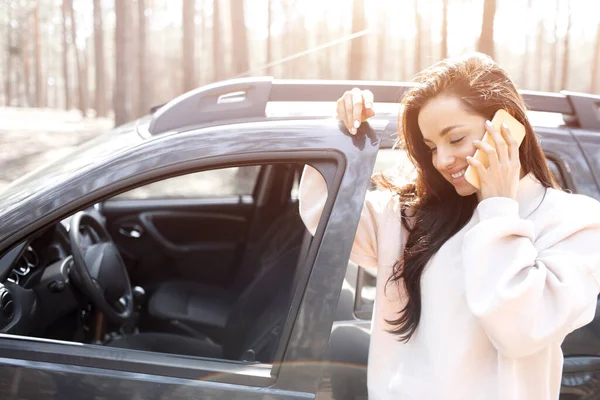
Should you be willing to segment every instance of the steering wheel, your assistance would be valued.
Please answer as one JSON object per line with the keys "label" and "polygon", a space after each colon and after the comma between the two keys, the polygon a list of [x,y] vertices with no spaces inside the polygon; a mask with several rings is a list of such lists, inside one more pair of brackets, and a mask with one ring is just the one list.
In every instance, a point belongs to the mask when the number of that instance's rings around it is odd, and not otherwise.
{"label": "steering wheel", "polygon": [[[74,215],[70,224],[69,237],[74,264],[75,280],[80,288],[89,298],[93,305],[100,309],[109,320],[116,323],[123,323],[130,319],[133,313],[133,294],[127,270],[116,246],[112,241],[104,226],[92,215],[84,212],[80,212]],[[94,238],[93,243],[84,243],[82,232],[86,227],[90,235]]]}

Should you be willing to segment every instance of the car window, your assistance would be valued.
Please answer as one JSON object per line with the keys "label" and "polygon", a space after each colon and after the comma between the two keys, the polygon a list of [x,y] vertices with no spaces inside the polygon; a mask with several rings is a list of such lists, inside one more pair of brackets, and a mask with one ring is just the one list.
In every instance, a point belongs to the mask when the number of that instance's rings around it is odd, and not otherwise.
{"label": "car window", "polygon": [[116,196],[115,199],[154,199],[223,197],[245,195],[252,195],[257,179],[260,170],[260,166],[243,166],[204,171],[175,177],[152,183],[129,191]]}
{"label": "car window", "polygon": [[[9,282],[24,289],[43,287],[47,301],[40,301],[37,312],[45,317],[37,326],[31,312],[31,330],[13,330],[11,325],[0,326],[3,333],[95,345],[84,349],[95,357],[112,357],[103,349],[117,349],[130,363],[119,363],[119,369],[135,371],[150,358],[157,365],[177,364],[182,355],[199,370],[215,368],[236,373],[242,365],[239,382],[251,376],[265,386],[272,383],[264,378],[266,368],[273,368],[283,357],[289,341],[282,338],[290,332],[296,317],[292,303],[296,288],[306,284],[310,270],[307,254],[317,254],[311,248],[314,238],[308,234],[298,212],[298,180],[305,163],[295,162],[224,168],[188,174],[141,186],[118,196],[132,198],[252,194],[260,169],[264,167],[260,182],[265,182],[264,207],[244,202],[224,202],[224,206],[211,202],[146,202],[129,203],[107,200],[101,209],[86,209],[86,224],[78,225],[79,243],[83,252],[101,244],[97,226],[103,226],[115,249],[119,250],[133,289],[132,298],[119,297],[119,308],[131,303],[135,314],[124,324],[100,313],[89,292],[78,289],[74,281],[61,281],[63,269],[80,271],[89,265],[75,266],[64,221],[74,222],[73,214],[42,235],[28,240],[23,244],[28,251],[14,257],[10,267],[19,271],[18,279]],[[335,176],[329,160],[325,167],[317,162],[312,165]],[[104,283],[106,292],[121,290],[108,279]],[[128,349],[147,352],[142,361]],[[36,272],[61,270],[58,276]],[[71,301],[75,289],[82,303]],[[28,318],[26,313],[15,313],[15,318]],[[91,223],[92,217],[103,222]]]}
{"label": "car window", "polygon": [[548,160],[548,165],[551,172],[562,189],[570,189],[566,184],[564,177],[563,177],[561,169],[556,161],[549,159]]}

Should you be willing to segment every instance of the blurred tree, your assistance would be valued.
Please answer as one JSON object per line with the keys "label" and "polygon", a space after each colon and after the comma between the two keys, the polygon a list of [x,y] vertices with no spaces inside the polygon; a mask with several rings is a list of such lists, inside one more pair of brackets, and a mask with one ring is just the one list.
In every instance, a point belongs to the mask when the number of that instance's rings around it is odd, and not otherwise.
{"label": "blurred tree", "polygon": [[545,33],[543,17],[538,15],[537,39],[535,63],[535,75],[537,79],[536,86],[535,86],[537,90],[542,90],[544,80],[543,75],[543,69],[544,57],[543,59],[544,51],[543,52],[545,43],[544,38]]}
{"label": "blurred tree", "polygon": [[230,0],[230,22],[232,37],[232,49],[231,47],[233,73],[235,76],[245,73],[249,70],[249,59],[247,35],[245,21],[244,0]]}
{"label": "blurred tree", "polygon": [[94,51],[95,73],[95,108],[97,116],[104,117],[107,115],[107,107],[105,66],[104,45],[104,32],[101,0],[93,0],[94,37]]}
{"label": "blurred tree", "polygon": [[138,44],[137,48],[138,68],[138,104],[137,115],[140,116],[144,115],[149,111],[151,95],[150,93],[152,86],[150,83],[150,78],[151,72],[149,71],[152,63],[148,59],[147,52],[147,29],[146,0],[137,0],[138,8]]}
{"label": "blurred tree", "polygon": [[87,104],[87,82],[86,71],[84,71],[82,56],[83,57],[77,45],[77,35],[76,20],[73,5],[73,0],[65,0],[67,4],[70,21],[71,40],[75,56],[77,79],[78,101],[78,107],[83,115],[86,116]]}
{"label": "blurred tree", "polygon": [[[367,40],[365,35],[352,40],[350,43],[349,68],[348,77],[350,79],[361,79],[363,75],[364,64],[367,53]],[[352,33],[357,33],[366,29],[367,29],[367,24],[365,12],[365,0],[353,0],[352,23]]]}
{"label": "blurred tree", "polygon": [[[266,57],[266,64],[268,65],[273,62],[273,40],[272,36],[273,16],[273,0],[267,0],[267,24]],[[271,66],[268,66],[266,72],[266,74],[270,76],[273,75],[273,70]]]}
{"label": "blurred tree", "polygon": [[[333,52],[331,48],[327,48],[322,50],[318,60],[318,74],[321,79],[332,79],[333,75],[332,66]],[[323,14],[319,20],[317,28],[317,41],[318,45],[322,45],[326,44],[329,40],[331,30],[328,25],[328,17]]]}
{"label": "blurred tree", "polygon": [[69,28],[67,27],[70,25],[69,10],[69,0],[63,0],[61,8],[62,16],[62,38],[63,44],[62,48],[63,68],[64,92],[65,104],[65,109],[69,110],[71,107],[71,98],[70,93],[69,74],[68,51],[69,48],[68,43]]}
{"label": "blurred tree", "polygon": [[377,71],[375,79],[384,79],[386,59],[387,47],[388,31],[386,22],[384,18],[386,14],[382,13],[378,15],[381,20],[379,26],[377,42]]}
{"label": "blurred tree", "polygon": [[546,90],[552,91],[556,91],[557,71],[557,66],[558,44],[559,40],[558,36],[559,30],[559,26],[558,22],[560,17],[560,0],[555,0],[555,13],[554,20],[553,41],[551,49],[548,78],[549,86]]}
{"label": "blurred tree", "polygon": [[[287,57],[293,55],[295,48],[295,44],[293,36],[295,29],[294,22],[295,16],[295,12],[294,8],[296,0],[281,0],[285,22],[284,28],[282,34],[282,39],[280,43],[282,49],[281,54]],[[282,64],[283,76],[287,78],[293,78],[295,62],[293,61],[289,61]]]}
{"label": "blurred tree", "polygon": [[[80,90],[91,91],[83,96],[88,106],[96,109],[98,116],[108,115],[117,89],[124,90],[130,118],[146,113],[150,105],[168,100],[181,92],[183,82],[193,73],[193,84],[186,84],[187,88],[241,74],[266,62],[270,64],[278,60],[327,43],[372,25],[378,28],[378,36],[349,40],[264,69],[261,74],[299,78],[333,78],[348,77],[405,80],[440,56],[444,57],[483,46],[486,36],[492,44],[494,35],[498,39],[493,48],[495,59],[516,76],[520,87],[527,89],[593,91],[600,91],[600,29],[580,26],[590,20],[583,16],[595,9],[579,1],[557,0],[528,0],[517,6],[495,0],[436,0],[439,14],[433,15],[427,7],[434,3],[423,1],[382,1],[357,14],[353,8],[372,4],[364,0],[351,0],[352,7],[336,13],[335,5],[324,2],[307,7],[302,0],[264,0],[261,10],[247,8],[258,5],[248,0],[183,0],[179,3],[166,0],[118,0],[128,6],[126,60],[117,62],[117,31],[113,26],[114,1],[106,0],[0,0],[0,33],[4,39],[0,43],[0,102],[21,105],[80,108]],[[491,10],[497,7],[514,7],[514,12],[525,13],[528,24],[523,53],[512,47],[514,27],[504,23],[492,26]],[[454,38],[455,28],[469,31],[472,23],[479,24],[479,19],[473,17],[472,10],[483,16],[481,33],[470,39],[463,33]],[[188,10],[191,2],[196,4],[196,27],[188,19],[183,25],[181,5]],[[245,5],[248,18],[264,20],[269,29],[265,37],[265,28],[250,20],[245,24],[242,9]],[[189,47],[189,36],[194,40],[193,58],[180,47]],[[504,18],[508,8],[498,10],[498,17]],[[153,67],[162,72],[160,78],[152,75]],[[88,70],[95,73],[86,86]],[[117,85],[115,77],[127,87]],[[127,68],[116,67],[124,62]],[[266,37],[266,43],[257,38]]]}
{"label": "blurred tree", "polygon": [[413,73],[415,74],[422,69],[422,58],[423,38],[423,34],[422,19],[419,10],[419,0],[414,0],[413,6],[414,6],[415,27],[416,33],[415,33],[414,56],[414,69]]}
{"label": "blurred tree", "polygon": [[131,101],[128,86],[130,79],[130,71],[129,64],[131,48],[129,29],[130,12],[130,8],[126,1],[120,0],[114,0],[115,16],[115,84],[113,94],[114,97],[113,104],[115,116],[115,126],[119,126],[131,119]]}
{"label": "blurred tree", "polygon": [[563,45],[563,55],[561,85],[560,89],[564,90],[568,88],[569,65],[569,51],[572,20],[571,0],[566,0],[567,4],[566,6],[567,10],[567,25]]}
{"label": "blurred tree", "polygon": [[[288,0],[292,11],[290,15],[290,30],[287,38],[289,42],[288,51],[291,50],[292,55],[305,51],[309,48],[308,33],[306,29],[306,16],[304,10],[298,10],[297,6],[301,3],[297,0]],[[307,59],[310,57],[304,56],[289,62],[288,64],[290,68],[291,73],[289,77],[299,78],[310,73],[311,69]]]}
{"label": "blurred tree", "polygon": [[532,4],[532,0],[528,0],[525,13],[525,17],[527,26],[525,33],[525,46],[524,53],[522,59],[520,79],[520,87],[527,87],[528,83],[528,60],[530,49],[530,39],[529,34],[530,30],[527,22],[528,18],[531,13]]}
{"label": "blurred tree", "polygon": [[442,25],[441,32],[442,36],[441,41],[441,58],[443,59],[448,57],[448,0],[443,0],[443,5],[442,14],[443,12],[442,21]]}
{"label": "blurred tree", "polygon": [[34,28],[33,32],[34,36],[34,58],[35,66],[34,64],[35,72],[35,107],[44,107],[47,105],[44,97],[44,81],[42,73],[41,47],[40,42],[40,7],[39,0],[35,0],[34,17]]}
{"label": "blurred tree", "polygon": [[183,36],[182,59],[183,80],[182,85],[183,91],[186,92],[196,87],[195,70],[195,58],[194,54],[195,46],[195,42],[194,38],[195,34],[195,0],[183,0],[182,15]]}
{"label": "blurred tree", "polygon": [[496,0],[484,0],[483,16],[482,21],[482,25],[480,37],[478,42],[477,51],[484,53],[494,58],[494,24],[496,8]]}
{"label": "blurred tree", "polygon": [[593,55],[593,58],[591,71],[592,75],[591,77],[590,92],[593,93],[600,92],[600,87],[598,86],[600,78],[600,67],[599,69],[600,61],[600,20],[598,23],[597,30],[595,48]]}
{"label": "blurred tree", "polygon": [[5,9],[6,13],[6,18],[1,20],[6,30],[4,34],[5,40],[4,48],[0,50],[3,57],[2,62],[3,60],[5,70],[1,71],[4,76],[4,80],[2,83],[4,101],[4,105],[7,106],[10,104],[10,85],[11,81],[10,76],[10,30],[11,32],[10,23],[10,2],[7,0]]}
{"label": "blurred tree", "polygon": [[223,60],[223,53],[222,48],[223,44],[221,36],[221,31],[220,2],[222,0],[213,0],[213,20],[212,43],[213,79],[215,82],[221,80],[225,74]]}
{"label": "blurred tree", "polygon": [[30,61],[30,42],[24,37],[24,33],[30,30],[29,18],[29,13],[26,11],[24,15],[23,14],[19,25],[20,29],[18,31],[19,40],[18,41],[22,64],[23,82],[23,91],[24,105],[29,107],[33,105],[31,96]]}

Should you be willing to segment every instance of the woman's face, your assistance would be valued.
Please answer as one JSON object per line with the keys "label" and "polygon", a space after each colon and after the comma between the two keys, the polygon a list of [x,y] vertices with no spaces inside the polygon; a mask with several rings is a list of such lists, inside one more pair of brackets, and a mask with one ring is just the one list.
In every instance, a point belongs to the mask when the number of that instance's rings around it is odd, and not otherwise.
{"label": "woman's face", "polygon": [[464,174],[468,166],[466,159],[469,156],[473,156],[476,150],[473,141],[482,139],[485,132],[485,118],[468,110],[458,98],[447,95],[440,95],[429,100],[421,110],[418,116],[418,124],[422,133],[424,142],[429,147],[433,165],[445,179],[452,184],[459,195],[466,196],[474,194],[477,190],[465,180]]}

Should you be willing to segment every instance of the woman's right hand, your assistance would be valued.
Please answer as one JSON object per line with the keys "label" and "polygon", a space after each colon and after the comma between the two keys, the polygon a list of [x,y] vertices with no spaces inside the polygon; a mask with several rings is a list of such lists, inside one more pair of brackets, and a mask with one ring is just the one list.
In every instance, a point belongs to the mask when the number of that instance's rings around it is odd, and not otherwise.
{"label": "woman's right hand", "polygon": [[343,122],[351,134],[355,135],[362,122],[366,121],[369,118],[373,117],[375,113],[372,108],[373,107],[374,97],[372,92],[368,90],[362,90],[355,88],[350,91],[346,91],[342,97],[337,100],[337,118]]}

